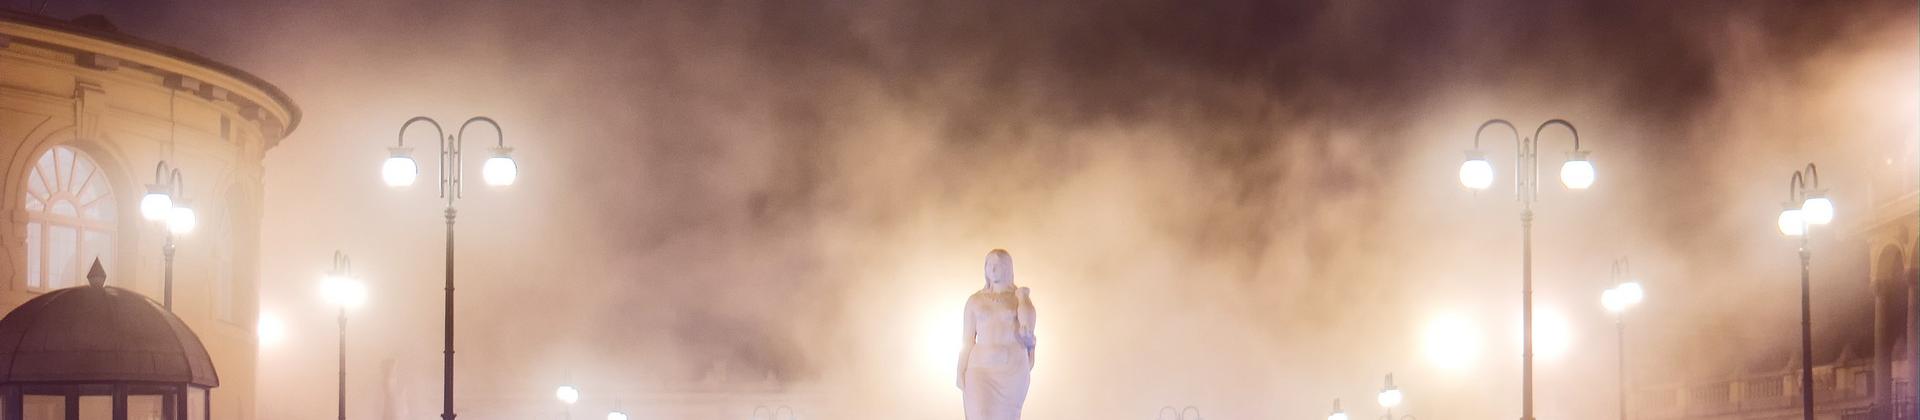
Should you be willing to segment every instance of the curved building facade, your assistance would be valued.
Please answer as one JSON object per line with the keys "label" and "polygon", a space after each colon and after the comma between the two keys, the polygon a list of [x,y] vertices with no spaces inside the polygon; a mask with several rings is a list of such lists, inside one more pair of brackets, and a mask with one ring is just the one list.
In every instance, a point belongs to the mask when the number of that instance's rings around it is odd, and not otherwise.
{"label": "curved building facade", "polygon": [[209,403],[212,419],[250,419],[255,417],[256,323],[263,166],[262,157],[299,123],[300,111],[278,88],[244,72],[185,51],[120,34],[101,18],[83,18],[70,22],[0,10],[0,208],[4,208],[5,224],[0,235],[0,312],[9,311],[35,297],[57,289],[85,285],[87,266],[97,257],[118,286],[162,301],[168,227],[142,217],[141,198],[157,180],[155,167],[162,161],[181,172],[179,203],[195,211],[196,227],[176,236],[171,311],[198,333],[220,374],[222,386]]}

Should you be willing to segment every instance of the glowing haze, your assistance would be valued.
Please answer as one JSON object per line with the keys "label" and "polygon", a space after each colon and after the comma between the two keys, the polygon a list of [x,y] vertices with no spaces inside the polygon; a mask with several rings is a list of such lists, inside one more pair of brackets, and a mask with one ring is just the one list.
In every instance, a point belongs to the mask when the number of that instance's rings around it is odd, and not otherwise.
{"label": "glowing haze", "polygon": [[[1916,14],[1911,2],[1686,2],[1644,1],[1291,2],[754,2],[205,2],[141,5],[60,3],[49,14],[107,13],[125,31],[205,53],[282,85],[307,113],[301,127],[269,155],[262,302],[285,337],[262,349],[262,419],[331,417],[332,311],[313,294],[335,248],[351,253],[369,301],[353,313],[351,417],[438,414],[443,225],[430,133],[409,133],[423,178],[407,189],[387,188],[381,169],[400,123],[421,114],[453,126],[473,114],[500,120],[519,167],[512,187],[478,183],[484,153],[469,153],[467,196],[458,203],[461,419],[520,418],[559,412],[555,386],[579,386],[575,413],[593,418],[615,408],[650,419],[645,396],[697,389],[717,376],[813,396],[804,419],[959,419],[952,375],[962,302],[980,286],[984,251],[1008,248],[1041,313],[1041,347],[1027,414],[1040,419],[1147,418],[1163,405],[1198,405],[1209,418],[1321,418],[1337,396],[1356,419],[1371,416],[1382,375],[1392,372],[1406,399],[1400,410],[1433,419],[1518,417],[1519,241],[1511,139],[1491,132],[1482,145],[1493,168],[1491,188],[1477,194],[1460,186],[1459,164],[1480,121],[1507,117],[1525,130],[1554,117],[1576,123],[1596,169],[1592,188],[1571,191],[1558,184],[1565,132],[1545,133],[1535,251],[1542,334],[1538,415],[1563,419],[1612,418],[1613,321],[1598,304],[1613,258],[1631,257],[1649,300],[1630,311],[1635,369],[1669,380],[1785,361],[1793,328],[1792,242],[1781,239],[1774,222],[1787,174],[1807,161],[1819,161],[1843,222],[1864,212],[1869,164],[1912,155]],[[1816,236],[1817,309],[1831,353],[1865,320],[1864,253],[1851,242]],[[1704,349],[1752,349],[1752,356],[1698,360]],[[492,146],[492,132],[468,133],[470,151]],[[383,406],[389,383],[402,403]]]}

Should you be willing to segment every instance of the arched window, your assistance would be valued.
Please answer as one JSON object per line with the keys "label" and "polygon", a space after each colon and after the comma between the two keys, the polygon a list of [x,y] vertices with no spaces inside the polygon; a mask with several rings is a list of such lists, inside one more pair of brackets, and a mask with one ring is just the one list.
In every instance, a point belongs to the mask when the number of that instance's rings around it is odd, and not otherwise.
{"label": "arched window", "polygon": [[117,214],[113,195],[105,174],[94,161],[78,150],[64,146],[55,146],[37,159],[27,178],[25,205],[29,215],[27,234],[28,255],[27,284],[29,290],[47,290],[77,285],[93,259],[97,257],[112,267],[113,241]]}

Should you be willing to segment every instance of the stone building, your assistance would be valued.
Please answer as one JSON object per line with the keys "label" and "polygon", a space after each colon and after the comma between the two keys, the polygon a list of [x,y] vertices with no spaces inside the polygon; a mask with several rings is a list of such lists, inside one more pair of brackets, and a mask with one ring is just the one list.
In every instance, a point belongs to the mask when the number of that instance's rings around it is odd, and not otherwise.
{"label": "stone building", "polygon": [[196,212],[197,228],[177,237],[171,311],[200,336],[218,371],[221,385],[211,396],[212,419],[254,419],[257,297],[264,154],[299,124],[300,111],[278,88],[252,75],[186,51],[120,34],[105,19],[85,16],[70,22],[0,10],[0,159],[0,201],[7,222],[0,232],[0,313],[50,291],[84,284],[87,264],[98,258],[119,287],[162,300],[164,226],[141,217],[141,197],[156,183],[155,168],[162,160],[182,172],[182,203]]}
{"label": "stone building", "polygon": [[[1920,243],[1920,164],[1911,131],[1890,136],[1870,162],[1841,162],[1833,168],[1871,171],[1866,210],[1857,214],[1863,219],[1838,225],[1846,243],[1867,247],[1869,278],[1853,280],[1873,295],[1871,345],[1847,345],[1836,357],[1815,361],[1814,378],[1816,416],[1821,419],[1868,420],[1920,420],[1920,407],[1916,407],[1915,379],[1920,376],[1920,334],[1913,334],[1920,322]],[[1773,369],[1747,372],[1732,377],[1663,384],[1640,384],[1632,400],[1633,419],[1796,419],[1802,418],[1798,354]],[[1861,327],[1828,324],[1828,328]]]}

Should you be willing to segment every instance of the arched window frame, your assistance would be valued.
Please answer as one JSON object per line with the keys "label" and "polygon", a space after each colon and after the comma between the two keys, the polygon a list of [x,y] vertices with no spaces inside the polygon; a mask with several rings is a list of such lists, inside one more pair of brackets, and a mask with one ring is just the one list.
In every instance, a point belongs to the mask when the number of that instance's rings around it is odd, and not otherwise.
{"label": "arched window frame", "polygon": [[[38,292],[81,284],[85,266],[97,257],[112,264],[118,245],[119,205],[107,168],[85,151],[68,145],[56,145],[35,155],[21,189],[22,205],[28,216],[25,241],[27,248],[26,286],[29,291]],[[62,261],[55,254],[56,247],[72,246],[70,257]],[[72,233],[71,242],[63,241],[61,235]],[[70,212],[61,211],[63,204],[71,208]]]}

